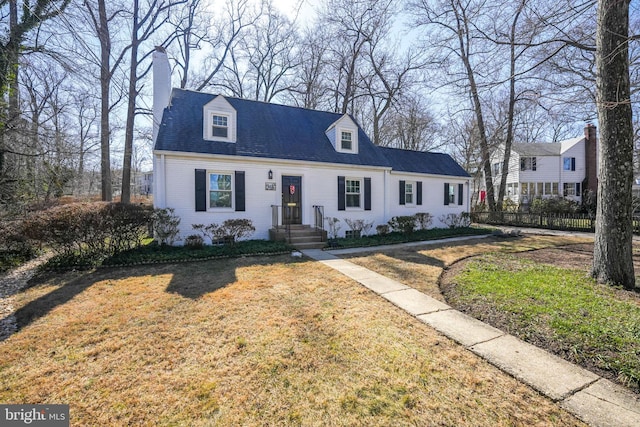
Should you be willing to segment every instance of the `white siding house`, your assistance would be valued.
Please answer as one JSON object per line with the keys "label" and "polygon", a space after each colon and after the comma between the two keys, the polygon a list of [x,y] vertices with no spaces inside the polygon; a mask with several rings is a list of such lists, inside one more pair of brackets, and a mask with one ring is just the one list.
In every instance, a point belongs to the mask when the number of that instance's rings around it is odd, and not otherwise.
{"label": "white siding house", "polygon": [[[585,136],[570,139],[556,143],[516,143],[512,145],[512,151],[507,174],[505,198],[511,200],[517,204],[526,206],[531,203],[534,198],[564,197],[581,203],[585,191],[597,191],[597,147],[596,128],[592,125],[586,125],[585,130]],[[494,152],[491,158],[495,192],[497,196],[499,182],[502,172],[502,161],[504,154],[504,145]]]}
{"label": "white siding house", "polygon": [[[341,220],[340,237],[348,230],[345,219],[361,219],[375,226],[386,223],[394,216],[428,212],[435,218],[433,226],[445,226],[439,220],[439,216],[469,212],[469,176],[448,154],[408,151],[375,146],[351,116],[178,89],[174,89],[169,97],[160,92],[158,101],[167,103],[161,108],[154,103],[154,111],[163,113],[153,118],[157,128],[153,154],[154,166],[154,206],[160,208],[173,208],[180,217],[181,239],[193,233],[192,224],[220,224],[228,219],[250,219],[257,230],[251,238],[265,239],[280,226],[327,226],[318,222],[318,213]],[[167,67],[154,65],[154,84],[166,85],[169,80],[165,75],[155,76],[156,70],[164,73]],[[154,61],[166,60],[162,52],[155,52]]]}

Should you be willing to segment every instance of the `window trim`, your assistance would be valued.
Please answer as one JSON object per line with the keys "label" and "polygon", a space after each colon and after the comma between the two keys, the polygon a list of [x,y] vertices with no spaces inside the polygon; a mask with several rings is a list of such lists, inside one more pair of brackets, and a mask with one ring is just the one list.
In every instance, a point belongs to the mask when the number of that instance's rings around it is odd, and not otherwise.
{"label": "window trim", "polygon": [[[207,200],[207,210],[219,211],[230,210],[234,210],[235,208],[235,173],[231,171],[223,171],[207,170]],[[211,179],[212,175],[222,175],[230,177],[230,190],[211,190]],[[216,192],[229,192],[230,206],[212,206],[211,199],[211,193],[215,191]]]}
{"label": "window trim", "polygon": [[[228,115],[215,112],[211,112],[210,117],[210,123],[211,127],[210,131],[213,138],[218,138],[229,139],[229,124],[230,118]],[[220,135],[215,135],[215,129],[223,129],[225,134],[224,136]],[[224,119],[225,125],[216,125],[216,118]]]}
{"label": "window trim", "polygon": [[[350,152],[354,151],[353,148],[353,132],[349,130],[340,129],[340,148],[342,151],[346,151]],[[343,143],[348,142],[349,146],[347,149]],[[349,136],[346,139],[345,136]]]}
{"label": "window trim", "polygon": [[563,157],[563,171],[569,172],[576,171],[576,158],[574,157]]}
{"label": "window trim", "polygon": [[[404,190],[405,195],[404,199],[405,201],[405,205],[410,206],[416,206],[417,203],[416,198],[416,188],[417,186],[416,181],[405,181]],[[408,187],[411,187],[411,192],[407,191]],[[410,202],[408,198],[409,194],[411,196],[411,200]]]}
{"label": "window trim", "polygon": [[[345,177],[345,185],[344,189],[345,197],[345,210],[363,210],[363,192],[364,188],[363,183],[363,178]],[[358,195],[358,206],[349,206],[349,196]],[[348,191],[349,187],[349,182],[358,182],[358,193]]]}
{"label": "window trim", "polygon": [[520,158],[520,170],[521,172],[528,171],[536,171],[537,169],[537,157],[535,156],[524,156]]}

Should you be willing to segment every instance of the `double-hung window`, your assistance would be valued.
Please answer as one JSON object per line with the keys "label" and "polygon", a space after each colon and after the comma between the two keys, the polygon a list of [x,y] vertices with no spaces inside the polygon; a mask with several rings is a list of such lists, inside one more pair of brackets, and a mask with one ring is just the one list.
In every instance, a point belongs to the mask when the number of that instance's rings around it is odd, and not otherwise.
{"label": "double-hung window", "polygon": [[232,175],[223,173],[211,173],[209,176],[209,192],[210,208],[232,208]]}
{"label": "double-hung window", "polygon": [[455,186],[454,184],[450,184],[448,188],[448,196],[449,204],[455,204],[456,201],[455,196]]}
{"label": "double-hung window", "polygon": [[581,191],[581,183],[563,183],[563,192],[564,196],[579,196]]}
{"label": "double-hung window", "polygon": [[361,181],[354,179],[345,179],[345,186],[346,208],[357,208],[361,207]]}
{"label": "double-hung window", "polygon": [[537,167],[537,161],[536,157],[521,157],[520,162],[520,170],[523,171],[531,170],[532,171],[536,171]]}
{"label": "double-hung window", "polygon": [[212,114],[212,136],[215,137],[228,138],[228,117],[222,115]]}
{"label": "double-hung window", "polygon": [[342,150],[349,150],[349,151],[353,150],[353,143],[352,132],[348,131],[341,131],[341,145],[340,145]]}
{"label": "double-hung window", "polygon": [[576,161],[575,157],[564,157],[563,160],[563,170],[566,171],[575,171],[576,169]]}
{"label": "double-hung window", "polygon": [[414,198],[414,183],[412,182],[406,182],[405,185],[405,204],[410,205],[415,203]]}

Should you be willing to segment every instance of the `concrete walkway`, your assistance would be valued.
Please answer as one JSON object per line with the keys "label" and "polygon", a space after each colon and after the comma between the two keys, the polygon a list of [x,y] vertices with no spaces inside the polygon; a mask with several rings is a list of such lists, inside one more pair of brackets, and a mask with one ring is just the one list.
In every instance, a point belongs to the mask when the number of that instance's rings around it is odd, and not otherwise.
{"label": "concrete walkway", "polygon": [[[337,257],[334,253],[369,252],[377,248],[356,248],[329,252],[316,249],[302,251],[305,255],[326,265],[353,279],[410,314],[526,384],[560,404],[565,409],[591,426],[614,427],[640,427],[640,397],[627,389],[532,345],[526,343],[502,331],[466,315],[441,302],[410,287],[365,268]],[[462,240],[457,238],[411,244],[413,246]]]}

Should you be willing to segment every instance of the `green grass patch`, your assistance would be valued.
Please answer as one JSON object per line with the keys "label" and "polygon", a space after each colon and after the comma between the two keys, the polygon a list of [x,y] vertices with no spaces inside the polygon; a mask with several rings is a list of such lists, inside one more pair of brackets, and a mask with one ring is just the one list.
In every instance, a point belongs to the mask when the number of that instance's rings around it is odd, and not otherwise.
{"label": "green grass patch", "polygon": [[473,227],[463,227],[461,228],[438,228],[423,230],[419,230],[409,234],[394,232],[383,235],[378,235],[365,236],[357,238],[345,238],[331,239],[329,247],[335,249],[341,248],[364,247],[402,243],[433,240],[451,237],[474,235],[483,235],[490,234],[495,230],[491,228]]}
{"label": "green grass patch", "polygon": [[19,266],[29,261],[37,256],[37,252],[29,250],[0,250],[0,273],[11,269]]}
{"label": "green grass patch", "polygon": [[582,271],[559,268],[501,254],[497,255],[484,255],[466,264],[464,269],[455,279],[457,286],[454,303],[460,303],[481,318],[498,318],[509,332],[535,344],[544,342],[545,346],[575,362],[610,373],[624,384],[640,391],[640,306],[635,298],[630,298],[615,288],[599,285]]}
{"label": "green grass patch", "polygon": [[98,266],[117,266],[173,262],[179,262],[231,257],[258,255],[280,254],[294,250],[291,246],[283,242],[277,242],[262,240],[249,240],[237,242],[233,245],[208,245],[198,248],[179,246],[161,246],[151,241],[147,241],[145,245],[138,248],[122,252],[108,258],[87,254],[81,256],[73,255],[60,255],[52,257],[42,268],[46,270],[62,270],[78,268],[90,268]]}

